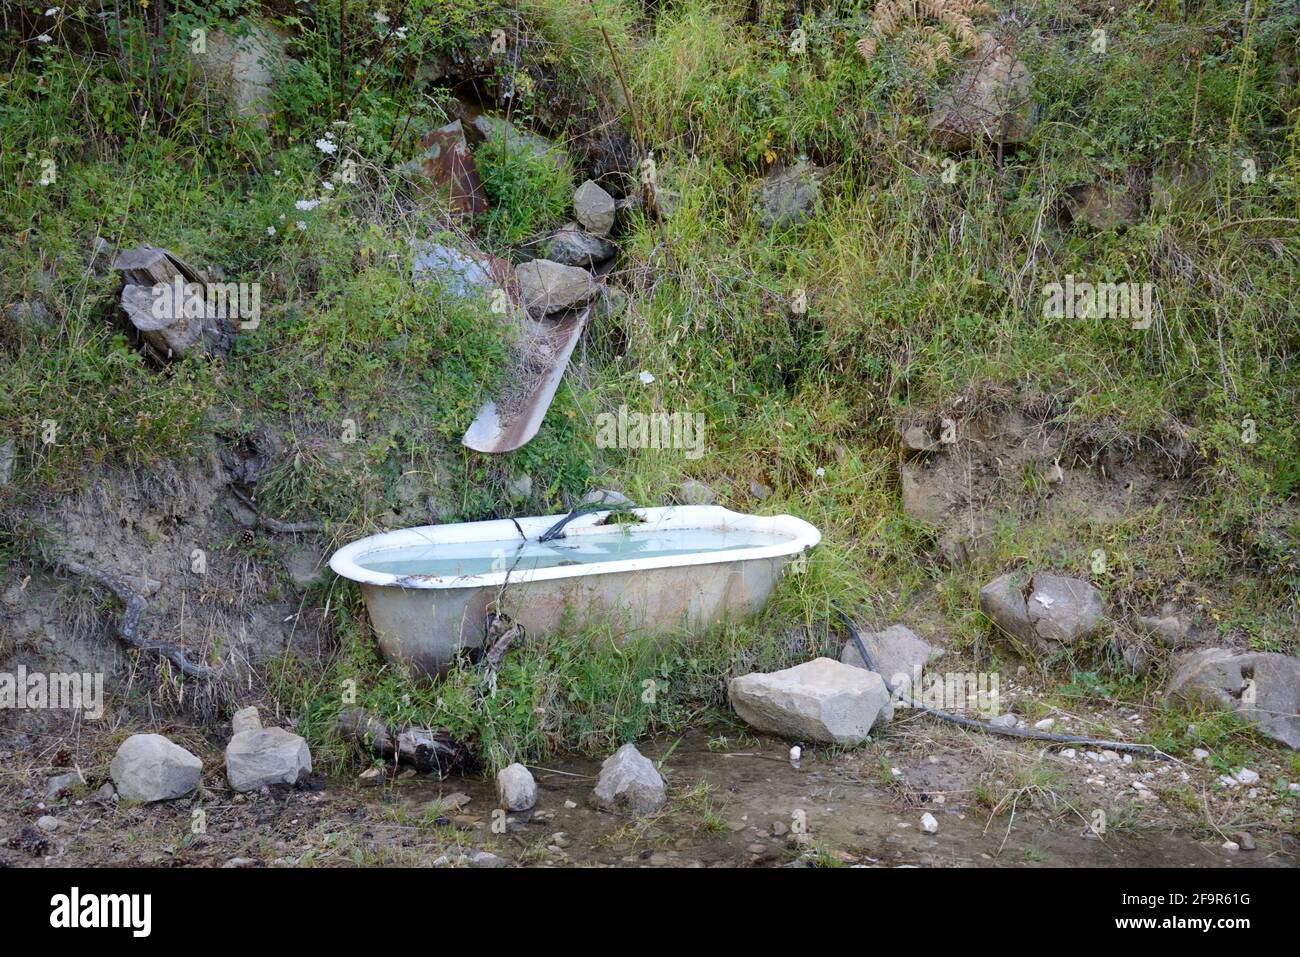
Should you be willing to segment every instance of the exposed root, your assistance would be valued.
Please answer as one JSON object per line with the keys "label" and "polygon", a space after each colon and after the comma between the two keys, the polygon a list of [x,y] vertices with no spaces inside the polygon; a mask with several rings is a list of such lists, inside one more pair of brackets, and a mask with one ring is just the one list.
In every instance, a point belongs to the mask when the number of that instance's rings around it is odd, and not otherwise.
{"label": "exposed root", "polygon": [[217,677],[221,673],[219,669],[192,661],[182,649],[170,643],[141,637],[138,630],[145,604],[144,598],[136,593],[123,582],[95,569],[70,559],[61,558],[56,560],[57,566],[73,574],[91,578],[110,590],[125,605],[124,610],[115,627],[115,634],[124,643],[140,651],[157,655],[168,661],[184,675],[207,680]]}

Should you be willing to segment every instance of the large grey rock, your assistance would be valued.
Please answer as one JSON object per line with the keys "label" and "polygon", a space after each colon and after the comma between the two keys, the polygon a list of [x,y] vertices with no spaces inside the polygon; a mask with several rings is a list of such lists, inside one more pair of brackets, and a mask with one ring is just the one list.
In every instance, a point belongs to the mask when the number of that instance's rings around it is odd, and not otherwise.
{"label": "large grey rock", "polygon": [[252,791],[274,784],[296,785],[312,772],[312,761],[308,745],[302,737],[277,727],[242,732],[233,736],[226,750],[226,763],[227,777],[232,788],[240,792]]}
{"label": "large grey rock", "polygon": [[1171,658],[1167,696],[1216,710],[1227,710],[1258,726],[1261,732],[1293,749],[1300,749],[1300,658],[1276,653],[1242,652],[1216,647],[1178,653]]}
{"label": "large grey rock", "polygon": [[533,315],[543,315],[585,304],[599,291],[599,284],[587,270],[542,259],[537,259],[520,265],[516,271],[522,303]]}
{"label": "large grey rock", "polygon": [[613,256],[617,248],[606,239],[583,230],[576,224],[567,224],[552,235],[545,247],[545,255],[548,260],[564,265],[588,268]]}
{"label": "large grey rock", "polygon": [[431,280],[443,283],[449,292],[458,297],[487,296],[498,286],[487,257],[473,256],[453,247],[433,242],[422,242],[415,245],[413,252],[412,276],[415,281]]}
{"label": "large grey rock", "polygon": [[597,236],[606,236],[614,226],[616,217],[616,201],[601,187],[593,181],[587,180],[575,191],[574,200],[575,217],[588,230]]}
{"label": "large grey rock", "polygon": [[819,201],[821,171],[802,158],[793,166],[776,168],[765,180],[762,187],[761,203],[763,211],[763,223],[766,228],[778,228],[802,224],[813,214]]}
{"label": "large grey rock", "polygon": [[111,764],[110,774],[120,796],[128,800],[151,802],[180,798],[190,793],[199,785],[203,765],[199,758],[160,734],[136,734],[122,742]]}
{"label": "large grey rock", "polygon": [[[918,692],[920,687],[919,675],[925,665],[942,654],[941,650],[935,648],[901,624],[895,624],[880,632],[862,631],[861,635],[863,642],[876,664],[876,670],[891,688],[905,681]],[[840,659],[842,663],[859,668],[866,668],[854,640],[850,639],[844,645]]]}
{"label": "large grey rock", "polygon": [[533,777],[526,767],[518,763],[513,763],[498,772],[496,782],[498,798],[501,807],[507,810],[517,812],[529,810],[536,804],[537,788]]}
{"label": "large grey rock", "polygon": [[880,675],[826,658],[818,659],[774,673],[753,673],[732,679],[729,686],[729,698],[736,713],[747,723],[760,730],[797,740],[807,740],[853,746],[864,742],[875,724],[893,717],[892,701]]}
{"label": "large grey rock", "polygon": [[1010,573],[993,580],[982,588],[979,595],[980,608],[1000,629],[1041,651],[1049,651],[1094,634],[1100,625],[1104,614],[1104,603],[1100,592],[1087,581],[1042,573],[1033,576],[1026,590],[1022,574]]}
{"label": "large grey rock", "polygon": [[969,58],[964,71],[942,96],[929,122],[932,137],[941,148],[948,150],[967,150],[982,142],[997,143],[1012,146],[1026,143],[1037,124],[1032,75],[1017,53],[1013,43],[1004,43],[988,33],[981,36],[981,48]]}
{"label": "large grey rock", "polygon": [[632,742],[624,745],[603,762],[597,784],[590,798],[592,804],[603,809],[623,808],[637,815],[650,814],[660,809],[666,801],[666,792],[663,780],[653,763],[642,755]]}

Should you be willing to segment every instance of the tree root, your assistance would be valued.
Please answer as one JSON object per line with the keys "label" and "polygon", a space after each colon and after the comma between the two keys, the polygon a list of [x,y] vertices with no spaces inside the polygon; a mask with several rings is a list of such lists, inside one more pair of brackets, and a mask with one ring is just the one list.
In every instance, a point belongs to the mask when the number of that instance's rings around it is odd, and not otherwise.
{"label": "tree root", "polygon": [[303,522],[287,522],[265,516],[261,514],[253,500],[237,489],[232,487],[231,491],[239,501],[252,511],[256,517],[259,526],[273,532],[289,534],[308,533],[322,533],[325,529],[324,523],[307,521]]}
{"label": "tree root", "polygon": [[217,676],[221,670],[190,660],[184,651],[171,643],[141,637],[138,630],[146,601],[120,580],[112,577],[103,572],[70,559],[61,558],[56,560],[57,566],[75,575],[92,578],[113,593],[126,607],[115,625],[115,635],[124,643],[140,651],[157,655],[168,661],[184,675],[209,680]]}

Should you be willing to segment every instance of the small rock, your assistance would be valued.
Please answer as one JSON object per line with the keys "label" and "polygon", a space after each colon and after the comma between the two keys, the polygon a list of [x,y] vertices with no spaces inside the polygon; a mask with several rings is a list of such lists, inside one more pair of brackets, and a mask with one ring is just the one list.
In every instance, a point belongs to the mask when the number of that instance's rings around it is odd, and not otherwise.
{"label": "small rock", "polygon": [[275,784],[295,786],[312,773],[312,759],[307,743],[302,737],[277,727],[242,732],[233,736],[226,750],[226,763],[227,777],[232,788],[240,792],[248,792]]}
{"label": "small rock", "polygon": [[1025,144],[1037,124],[1032,75],[1012,44],[1001,42],[990,33],[980,36],[980,48],[967,59],[967,68],[963,75],[956,77],[941,99],[929,122],[932,137],[941,148],[952,151],[969,150],[980,142],[1000,143],[1007,147]]}
{"label": "small rock", "polygon": [[360,782],[366,785],[375,785],[382,784],[384,777],[384,769],[376,766],[367,769],[359,775]]}
{"label": "small rock", "polygon": [[117,795],[116,789],[109,783],[105,783],[96,791],[92,797],[93,800],[99,803],[109,803],[116,799]]}
{"label": "small rock", "polygon": [[1224,842],[1221,846],[1225,851],[1236,852],[1239,850],[1239,845],[1233,841],[1229,840]]}
{"label": "small rock", "polygon": [[85,784],[85,780],[79,771],[74,771],[58,774],[47,779],[45,795],[48,800],[56,800],[73,789]]}
{"label": "small rock", "polygon": [[691,505],[713,505],[717,500],[717,493],[706,484],[688,478],[680,485],[677,497],[682,504]]}
{"label": "small rock", "polygon": [[623,505],[629,506],[633,504],[626,496],[616,490],[604,489],[596,489],[589,492],[582,500],[582,504],[604,504],[612,507]]}
{"label": "small rock", "polygon": [[1200,748],[1194,748],[1192,754],[1194,758],[1197,762],[1202,761],[1210,756],[1210,751]]}
{"label": "small rock", "polygon": [[473,868],[490,869],[502,868],[507,866],[507,862],[502,858],[495,854],[484,851],[476,851],[468,857],[468,866]]}
{"label": "small rock", "polygon": [[574,197],[575,216],[584,227],[597,236],[606,236],[614,226],[616,215],[616,207],[614,199],[601,187],[593,181],[587,180],[576,191]]}
{"label": "small rock", "polygon": [[53,833],[61,828],[61,823],[57,818],[47,815],[37,819],[36,824],[37,828],[46,833]]}
{"label": "small rock", "polygon": [[783,821],[777,821],[772,824],[771,829],[772,834],[777,837],[785,836],[789,832],[789,828]]}
{"label": "small rock", "polygon": [[662,778],[654,764],[642,755],[632,743],[627,743],[603,762],[597,784],[591,795],[592,804],[603,809],[624,808],[637,815],[650,814],[660,809],[666,801],[666,789]]}
{"label": "small rock", "polygon": [[930,834],[938,833],[938,823],[936,818],[931,814],[927,812],[921,816],[921,827],[924,832]]}
{"label": "small rock", "polygon": [[1016,715],[1008,713],[999,716],[990,720],[988,723],[996,727],[1005,728],[1014,728],[1017,723]]}
{"label": "small rock", "polygon": [[258,710],[256,706],[250,706],[237,711],[232,718],[232,736],[247,731],[260,730],[262,726]]}
{"label": "small rock", "polygon": [[507,491],[511,498],[515,500],[524,500],[530,498],[532,494],[533,482],[531,476],[525,473],[512,480],[508,487]]}
{"label": "small rock", "polygon": [[301,590],[307,589],[322,577],[324,568],[323,553],[318,549],[308,545],[293,546],[285,555],[282,563],[295,587]]}
{"label": "small rock", "polygon": [[1253,785],[1259,782],[1261,776],[1256,772],[1246,768],[1242,768],[1235,775],[1237,782],[1243,785]]}
{"label": "small rock", "polygon": [[130,737],[119,747],[111,765],[110,774],[118,792],[124,799],[152,802],[183,797],[198,787],[203,765],[199,758],[159,734],[138,734]]}
{"label": "small rock", "polygon": [[509,811],[519,812],[529,810],[536,804],[537,788],[533,777],[526,767],[519,763],[513,763],[498,772],[496,782],[498,798],[501,806]]}
{"label": "small rock", "polygon": [[7,485],[12,481],[17,459],[16,442],[11,438],[0,444],[0,487]]}
{"label": "small rock", "polygon": [[902,438],[905,448],[911,451],[928,452],[938,448],[939,444],[932,436],[927,429],[919,425],[914,425],[902,431]]}
{"label": "small rock", "polygon": [[1252,833],[1243,831],[1234,832],[1233,839],[1243,851],[1253,851],[1257,848]]}
{"label": "small rock", "polygon": [[1055,718],[1047,718],[1036,722],[1033,727],[1037,730],[1045,732],[1050,732],[1055,724]]}

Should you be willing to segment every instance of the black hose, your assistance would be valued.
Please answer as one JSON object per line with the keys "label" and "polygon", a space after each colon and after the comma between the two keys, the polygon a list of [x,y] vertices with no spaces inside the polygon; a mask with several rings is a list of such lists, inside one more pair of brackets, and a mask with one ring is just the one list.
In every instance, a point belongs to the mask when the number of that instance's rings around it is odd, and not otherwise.
{"label": "black hose", "polygon": [[[927,707],[909,697],[904,702],[914,710],[963,727],[1006,736],[1046,741],[1056,744],[1073,744],[1098,747],[1116,751],[1127,751],[1145,754],[1163,759],[1170,759],[1168,755],[1153,746],[1024,729],[1003,727],[937,709]],[[855,624],[837,603],[832,603],[832,607],[847,629],[867,669],[878,673],[891,697],[895,695],[896,689],[879,669],[873,657],[867,649]]]}

